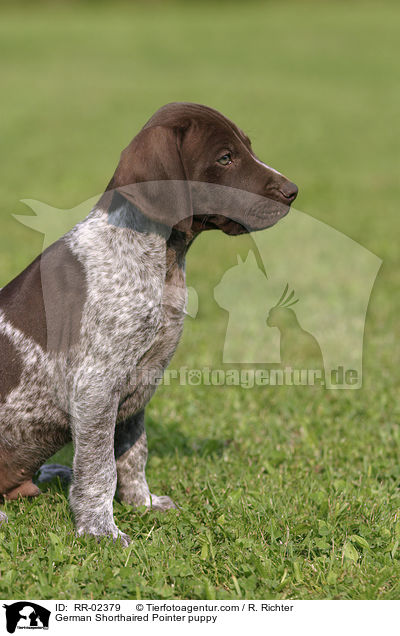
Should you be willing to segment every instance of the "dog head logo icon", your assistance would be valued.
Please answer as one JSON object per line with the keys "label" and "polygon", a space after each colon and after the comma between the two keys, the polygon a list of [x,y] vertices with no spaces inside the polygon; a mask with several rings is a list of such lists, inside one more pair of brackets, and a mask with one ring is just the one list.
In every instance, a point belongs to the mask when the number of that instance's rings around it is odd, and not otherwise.
{"label": "dog head logo icon", "polygon": [[21,601],[8,605],[3,605],[6,611],[6,627],[8,633],[13,634],[16,629],[48,629],[49,621],[51,612],[45,608],[35,603],[28,601]]}

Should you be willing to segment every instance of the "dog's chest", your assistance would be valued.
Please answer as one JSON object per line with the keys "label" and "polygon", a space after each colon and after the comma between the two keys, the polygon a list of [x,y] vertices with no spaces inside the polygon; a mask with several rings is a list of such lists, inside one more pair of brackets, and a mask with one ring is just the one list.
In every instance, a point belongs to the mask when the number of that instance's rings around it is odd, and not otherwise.
{"label": "dog's chest", "polygon": [[151,344],[138,361],[131,365],[128,381],[121,394],[123,405],[119,413],[120,420],[125,418],[144,407],[156,389],[157,383],[171,359],[179,342],[183,329],[186,294],[184,267],[171,259],[171,254],[167,254],[167,263],[165,279],[162,286],[162,300],[159,309],[157,324],[154,330]]}
{"label": "dog's chest", "polygon": [[[87,298],[82,322],[80,355],[85,368],[90,357],[99,367],[100,371],[119,387],[121,399],[125,399],[132,394],[132,402],[129,406],[130,413],[147,402],[155,388],[147,378],[155,374],[160,375],[169,363],[176,348],[182,332],[186,295],[184,265],[184,247],[180,242],[172,249],[161,235],[132,232],[127,229],[111,227],[94,219],[94,236],[90,236],[91,226],[86,224],[74,246],[74,251],[82,255],[87,275]],[[96,249],[92,248],[96,237]],[[101,240],[97,237],[101,232]]]}

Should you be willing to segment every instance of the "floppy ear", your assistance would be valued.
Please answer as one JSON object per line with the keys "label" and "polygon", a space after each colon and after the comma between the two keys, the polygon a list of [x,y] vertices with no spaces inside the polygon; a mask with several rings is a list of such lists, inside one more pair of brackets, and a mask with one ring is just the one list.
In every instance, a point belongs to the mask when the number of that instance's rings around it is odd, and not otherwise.
{"label": "floppy ear", "polygon": [[182,129],[163,126],[153,126],[144,129],[137,135],[122,153],[118,167],[107,189],[116,191],[141,211],[144,216],[151,220],[162,224],[170,228],[174,227],[179,230],[186,232],[190,230],[193,216],[190,189],[181,152]]}

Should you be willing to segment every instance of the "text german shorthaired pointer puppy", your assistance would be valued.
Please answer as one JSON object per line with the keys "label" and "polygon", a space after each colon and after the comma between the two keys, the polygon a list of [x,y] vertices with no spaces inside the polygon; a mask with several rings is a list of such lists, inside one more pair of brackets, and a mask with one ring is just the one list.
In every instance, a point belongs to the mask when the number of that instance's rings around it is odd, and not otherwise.
{"label": "text german shorthaired pointer puppy", "polygon": [[[117,484],[122,501],[164,510],[175,506],[169,498],[150,494],[145,475],[147,448],[143,411],[158,383],[149,381],[149,374],[161,376],[176,349],[183,327],[185,296],[185,253],[201,231],[218,228],[230,236],[270,227],[285,215],[297,194],[297,186],[256,158],[248,138],[235,124],[211,108],[191,103],[173,103],[159,109],[124,151],[109,186],[89,216],[48,249],[0,292],[0,495],[6,499],[40,494],[31,479],[44,461],[72,439],[74,447],[73,480],[70,491],[70,501],[79,534],[109,535],[126,545],[130,539],[116,528],[113,517],[113,498]],[[0,513],[0,523],[7,518]]]}

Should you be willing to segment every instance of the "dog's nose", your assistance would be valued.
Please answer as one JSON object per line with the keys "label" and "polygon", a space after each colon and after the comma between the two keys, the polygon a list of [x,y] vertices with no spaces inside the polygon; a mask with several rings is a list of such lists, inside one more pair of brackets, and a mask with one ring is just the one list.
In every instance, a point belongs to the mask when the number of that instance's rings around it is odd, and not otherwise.
{"label": "dog's nose", "polygon": [[293,202],[297,196],[298,192],[298,187],[293,182],[287,181],[284,184],[280,185],[279,190],[282,195],[291,202]]}

